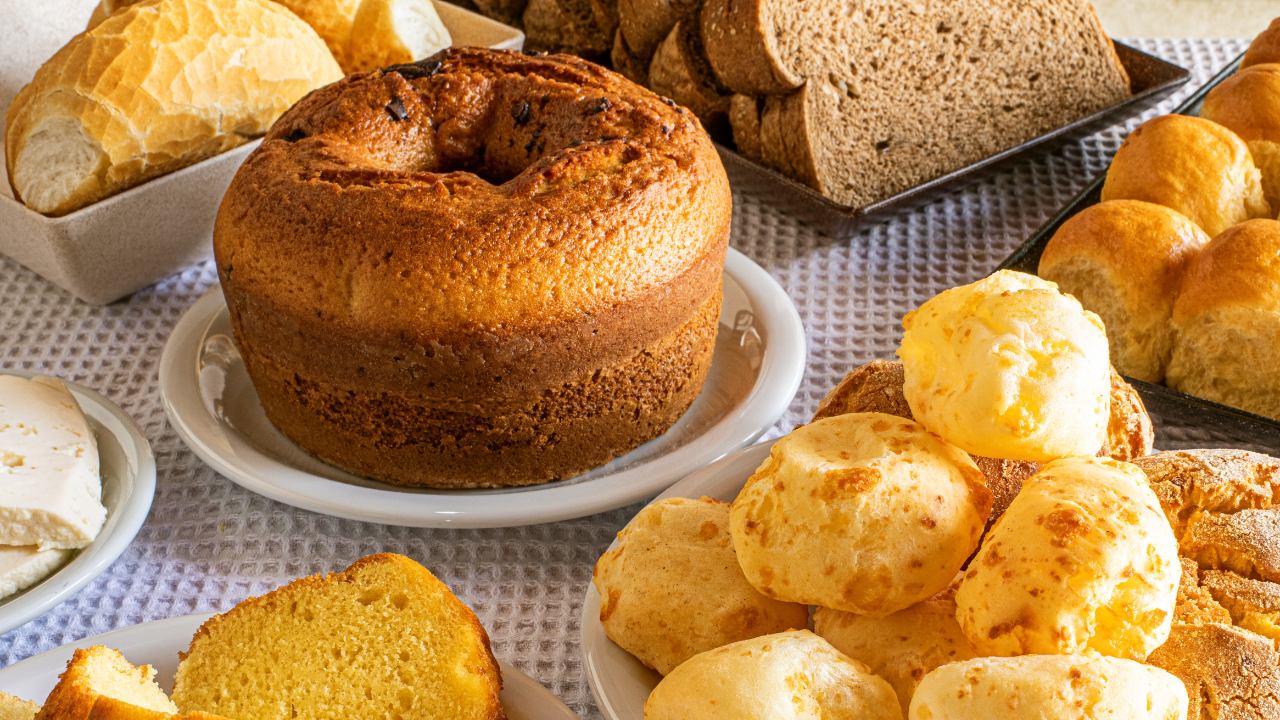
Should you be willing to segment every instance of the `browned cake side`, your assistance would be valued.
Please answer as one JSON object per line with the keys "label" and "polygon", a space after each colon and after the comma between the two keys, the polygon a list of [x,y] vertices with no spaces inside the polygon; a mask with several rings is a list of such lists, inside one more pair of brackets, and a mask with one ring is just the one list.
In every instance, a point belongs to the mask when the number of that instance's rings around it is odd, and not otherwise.
{"label": "browned cake side", "polygon": [[614,74],[575,58],[454,48],[422,63],[349,78],[310,95],[283,117],[237,175],[225,197],[215,230],[215,251],[238,345],[271,422],[306,450],[334,464],[389,482],[444,487],[523,485],[567,477],[608,460],[665,431],[691,403],[705,378],[714,344],[730,215],[728,183],[718,157],[695,117]]}

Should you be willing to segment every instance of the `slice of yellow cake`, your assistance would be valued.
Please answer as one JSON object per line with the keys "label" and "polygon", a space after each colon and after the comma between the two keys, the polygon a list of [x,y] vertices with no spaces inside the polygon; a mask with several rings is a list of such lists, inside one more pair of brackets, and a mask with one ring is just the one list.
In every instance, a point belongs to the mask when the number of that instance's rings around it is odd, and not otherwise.
{"label": "slice of yellow cake", "polygon": [[0,720],[32,720],[40,708],[38,704],[0,691]]}
{"label": "slice of yellow cake", "polygon": [[362,559],[343,572],[299,579],[266,595],[246,600],[231,610],[206,622],[197,632],[176,673],[173,697],[180,709],[212,712],[237,720],[349,720],[353,718],[381,718],[407,720],[495,720],[505,717],[499,701],[501,675],[485,632],[473,612],[425,568],[405,556],[382,553]]}
{"label": "slice of yellow cake", "polygon": [[[134,666],[117,650],[100,645],[76,650],[57,684],[46,699],[43,707],[29,704],[35,720],[219,720],[214,716],[198,713],[179,716],[177,708],[155,681],[155,670],[148,665]],[[0,703],[0,720],[10,720],[4,713],[4,703]],[[14,718],[24,717],[15,713]]]}

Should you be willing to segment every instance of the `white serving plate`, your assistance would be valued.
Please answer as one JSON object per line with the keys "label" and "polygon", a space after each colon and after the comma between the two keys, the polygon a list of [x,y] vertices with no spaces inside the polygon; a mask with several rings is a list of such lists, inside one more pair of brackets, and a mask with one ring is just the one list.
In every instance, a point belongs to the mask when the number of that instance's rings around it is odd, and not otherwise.
{"label": "white serving plate", "polygon": [[284,437],[267,420],[236,349],[223,296],[217,288],[202,298],[182,317],[166,344],[159,369],[159,382],[166,413],[180,436],[199,457],[233,482],[278,501],[324,514],[378,523],[423,527],[501,527],[557,521],[617,508],[653,496],[683,476],[757,439],[781,416],[800,385],[806,358],[804,329],[793,303],[776,281],[743,254],[731,249],[727,257],[720,331],[707,384],[688,412],[665,434],[596,469],[575,478],[533,487],[491,490],[413,490],[359,478],[313,458]]}
{"label": "white serving plate", "polygon": [[[148,664],[156,668],[158,682],[168,691],[171,687],[179,652],[186,650],[190,639],[199,626],[214,614],[206,613],[171,618],[127,627],[71,643],[24,660],[0,671],[0,691],[41,703],[52,689],[75,649],[99,645],[115,648],[134,664]],[[503,677],[501,700],[509,720],[576,720],[574,713],[537,682],[506,663],[500,663]]]}
{"label": "white serving plate", "polygon": [[[225,191],[242,162],[259,143],[253,142],[152,180],[60,217],[47,217],[29,209],[13,198],[5,171],[0,181],[0,251],[89,304],[106,304],[149,285],[186,266],[212,256],[210,238],[217,209]],[[98,0],[46,0],[48,5],[12,1],[0,3],[0,23],[6,28],[5,37],[21,41],[0,43],[0,119],[13,97],[50,55],[81,31]],[[521,31],[452,4],[436,0],[438,12],[456,44],[518,50],[523,47],[524,35]],[[3,146],[0,142],[0,166],[4,166]]]}
{"label": "white serving plate", "polygon": [[[115,561],[136,536],[150,509],[155,491],[156,476],[155,465],[149,444],[135,423],[116,405],[98,393],[77,384],[64,381],[87,417],[98,445],[103,488],[103,500],[107,513],[103,528],[92,543],[76,552],[67,564],[36,585],[0,601],[0,635],[28,622],[68,599]],[[32,377],[42,373],[6,370],[2,374]]]}
{"label": "white serving plate", "polygon": [[[599,620],[600,598],[593,584],[588,584],[584,599],[581,620],[581,643],[586,677],[599,709],[607,720],[644,720],[644,703],[661,677],[608,639]],[[653,501],[674,497],[697,498],[706,496],[730,503],[736,497],[751,474],[768,459],[772,441],[742,449],[690,475],[671,487]]]}

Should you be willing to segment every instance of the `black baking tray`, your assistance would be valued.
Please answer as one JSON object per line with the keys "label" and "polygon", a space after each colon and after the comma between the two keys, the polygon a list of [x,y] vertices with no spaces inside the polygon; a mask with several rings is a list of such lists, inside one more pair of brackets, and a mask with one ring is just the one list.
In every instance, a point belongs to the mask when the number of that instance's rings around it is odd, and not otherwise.
{"label": "black baking tray", "polygon": [[[1200,434],[1210,439],[1213,444],[1248,448],[1275,453],[1280,452],[1280,422],[1225,405],[1182,393],[1162,385],[1125,378],[1139,390],[1149,411],[1157,421],[1157,444],[1163,448],[1180,447],[1201,442]],[[1083,190],[1000,265],[1000,269],[1010,269],[1036,274],[1040,258],[1049,240],[1066,221],[1080,211],[1101,201],[1101,190],[1105,177],[1104,173]],[[1198,115],[1205,96],[1238,68],[1242,55],[1230,63],[1174,110],[1173,114]]]}
{"label": "black baking tray", "polygon": [[975,179],[981,171],[1009,158],[1052,141],[1087,134],[1109,126],[1124,118],[1135,116],[1151,108],[1172,91],[1186,83],[1192,76],[1187,69],[1117,41],[1114,48],[1131,81],[1131,95],[1120,102],[978,161],[863,207],[852,207],[834,202],[807,186],[737,153],[725,133],[717,133],[717,147],[735,189],[766,198],[789,214],[796,216],[829,235],[838,236],[848,234],[860,226],[881,220],[892,213],[931,202],[944,190],[963,180]]}

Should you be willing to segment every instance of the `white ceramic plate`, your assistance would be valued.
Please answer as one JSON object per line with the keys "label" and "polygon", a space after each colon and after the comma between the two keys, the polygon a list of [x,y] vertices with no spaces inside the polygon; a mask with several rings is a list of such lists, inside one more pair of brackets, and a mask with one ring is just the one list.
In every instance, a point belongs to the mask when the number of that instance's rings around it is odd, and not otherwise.
{"label": "white ceramic plate", "polygon": [[[65,383],[84,412],[95,435],[99,451],[103,490],[103,502],[107,510],[106,520],[98,536],[91,544],[77,552],[68,563],[47,578],[26,590],[0,601],[0,636],[45,613],[77,592],[118,558],[135,537],[149,512],[155,491],[156,474],[154,461],[149,444],[135,423],[117,406],[99,393],[71,382]],[[32,377],[41,373],[5,370],[2,374]]]}
{"label": "white ceramic plate", "polygon": [[[171,686],[180,651],[185,651],[194,632],[212,613],[191,615],[150,622],[116,630],[68,644],[22,661],[0,671],[0,691],[41,703],[56,683],[75,649],[98,645],[116,648],[133,664],[148,664],[156,668],[158,682],[168,691]],[[502,702],[509,720],[576,720],[574,713],[536,681],[505,663],[500,663],[503,676]]]}
{"label": "white ceramic plate", "polygon": [[218,472],[248,489],[284,503],[335,516],[388,524],[424,527],[499,527],[550,522],[583,516],[627,505],[658,493],[682,477],[757,439],[781,415],[799,387],[805,364],[805,333],[796,309],[782,288],[759,266],[732,248],[727,257],[720,334],[706,385],[687,413],[666,433],[623,456],[578,477],[538,486],[500,490],[411,490],[360,478],[314,459],[284,437],[267,420],[233,342],[228,313],[220,290],[214,289],[186,312],[167,341],[160,364],[160,387],[169,420],[190,448]]}
{"label": "white ceramic plate", "polygon": [[[588,583],[581,618],[581,641],[585,671],[590,688],[603,715],[610,720],[643,720],[644,703],[661,677],[608,639],[599,620],[600,598],[593,585]],[[728,502],[736,497],[750,475],[768,458],[773,441],[740,450],[688,476],[660,495],[655,501],[672,497],[698,498],[705,496]]]}

